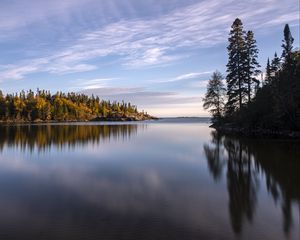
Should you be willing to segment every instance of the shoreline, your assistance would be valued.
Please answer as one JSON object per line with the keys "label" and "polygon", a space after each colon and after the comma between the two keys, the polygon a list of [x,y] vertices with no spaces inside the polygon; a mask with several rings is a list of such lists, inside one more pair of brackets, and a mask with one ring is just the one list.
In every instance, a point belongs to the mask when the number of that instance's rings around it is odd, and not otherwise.
{"label": "shoreline", "polygon": [[217,126],[213,124],[208,127],[213,128],[221,133],[228,134],[238,135],[241,137],[247,137],[262,138],[283,139],[296,139],[300,140],[300,131],[279,130],[261,129],[252,129],[239,127],[225,126]]}
{"label": "shoreline", "polygon": [[88,120],[82,120],[78,119],[70,120],[52,120],[44,121],[40,120],[28,121],[18,121],[10,120],[6,121],[0,120],[0,125],[17,125],[24,124],[29,125],[42,124],[46,124],[65,123],[74,123],[79,122],[77,123],[82,123],[87,122],[85,123],[94,122],[137,122],[151,120],[157,120],[160,118],[149,116],[151,117],[144,117],[140,118],[132,117],[122,117],[118,118],[114,117],[109,117],[103,118],[105,117],[99,117]]}

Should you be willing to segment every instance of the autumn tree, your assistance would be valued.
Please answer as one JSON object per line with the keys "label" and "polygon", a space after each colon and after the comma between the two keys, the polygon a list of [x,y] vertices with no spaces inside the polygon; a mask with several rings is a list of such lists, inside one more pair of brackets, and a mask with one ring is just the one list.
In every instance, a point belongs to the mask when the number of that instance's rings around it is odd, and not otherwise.
{"label": "autumn tree", "polygon": [[0,91],[0,120],[4,120],[7,110],[6,112],[6,105],[5,98],[1,90]]}
{"label": "autumn tree", "polygon": [[24,122],[37,121],[48,121],[52,120],[59,121],[75,121],[90,120],[99,117],[104,117],[117,118],[121,116],[126,117],[133,114],[142,115],[142,113],[138,111],[136,107],[130,103],[121,102],[121,103],[115,101],[113,102],[101,100],[98,96],[96,97],[92,95],[91,97],[83,94],[57,92],[54,96],[48,91],[37,89],[35,94],[31,89],[28,92],[22,91],[18,94],[6,94],[6,97],[0,90],[0,121],[20,121]]}

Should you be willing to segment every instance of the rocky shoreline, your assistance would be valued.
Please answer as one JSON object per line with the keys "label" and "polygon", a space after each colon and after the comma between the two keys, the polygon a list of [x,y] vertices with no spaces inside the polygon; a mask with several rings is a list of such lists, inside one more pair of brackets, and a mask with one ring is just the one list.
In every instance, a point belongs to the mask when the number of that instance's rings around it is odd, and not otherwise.
{"label": "rocky shoreline", "polygon": [[242,136],[247,137],[262,138],[260,137],[271,138],[279,138],[284,139],[282,138],[293,139],[300,139],[300,132],[298,131],[279,130],[263,129],[254,129],[239,127],[234,126],[230,125],[218,125],[212,124],[210,127],[215,129],[220,132],[226,134],[230,134]]}
{"label": "rocky shoreline", "polygon": [[118,121],[124,122],[122,121],[137,121],[154,120],[158,120],[158,118],[148,115],[134,115],[132,116],[122,116],[104,117],[98,117],[91,120],[89,121],[96,121],[94,122],[101,121],[109,121],[113,122]]}
{"label": "rocky shoreline", "polygon": [[64,120],[53,120],[43,121],[39,119],[33,121],[29,121],[19,120],[21,121],[15,120],[0,121],[0,124],[25,124],[54,123],[65,123],[84,122],[98,122],[102,121],[109,122],[117,122],[136,121],[156,120],[159,118],[148,115],[140,114],[133,114],[135,115],[130,115],[126,116],[122,115],[116,115],[105,117],[96,117],[89,119],[84,119]]}

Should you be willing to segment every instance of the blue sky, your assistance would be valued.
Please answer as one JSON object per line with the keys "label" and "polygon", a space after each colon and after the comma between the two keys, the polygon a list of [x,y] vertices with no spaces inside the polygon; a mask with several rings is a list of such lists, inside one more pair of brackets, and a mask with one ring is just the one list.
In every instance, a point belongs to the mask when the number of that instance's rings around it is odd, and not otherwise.
{"label": "blue sky", "polygon": [[207,112],[202,109],[201,102],[207,82],[212,72],[217,69],[224,73],[227,60],[227,40],[230,27],[235,18],[240,17],[246,30],[253,30],[260,50],[259,61],[264,68],[268,56],[272,57],[275,51],[281,53],[280,47],[283,36],[283,27],[287,22],[290,26],[295,39],[294,46],[299,48],[299,0],[250,0],[246,1],[220,0],[92,0],[54,0],[50,1],[28,0],[0,0],[0,89],[6,93],[39,88],[54,91],[71,91],[97,94],[105,99],[130,101],[152,114],[158,116],[208,116]]}

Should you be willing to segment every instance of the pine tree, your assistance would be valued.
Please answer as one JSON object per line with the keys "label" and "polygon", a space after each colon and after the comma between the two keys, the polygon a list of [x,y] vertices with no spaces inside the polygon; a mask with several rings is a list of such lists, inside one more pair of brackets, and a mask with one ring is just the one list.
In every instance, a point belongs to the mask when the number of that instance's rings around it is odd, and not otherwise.
{"label": "pine tree", "polygon": [[227,111],[229,115],[237,108],[242,109],[243,100],[247,92],[244,85],[246,76],[245,77],[246,53],[246,43],[244,37],[245,33],[243,29],[243,25],[240,19],[237,18],[232,24],[231,29],[229,36],[229,46],[227,47],[229,56],[227,67],[227,78],[226,76],[227,84],[227,96],[228,94]]}
{"label": "pine tree", "polygon": [[280,68],[281,61],[279,57],[278,57],[276,52],[275,51],[274,57],[271,63],[271,78],[274,78],[277,74]]}
{"label": "pine tree", "polygon": [[270,84],[271,80],[271,70],[270,61],[268,57],[266,68],[266,71],[265,82],[267,85]]}
{"label": "pine tree", "polygon": [[291,59],[291,54],[293,47],[294,38],[293,38],[288,24],[286,24],[284,30],[284,40],[282,40],[282,49],[283,47],[282,57],[285,61],[288,65]]}
{"label": "pine tree", "polygon": [[295,88],[294,90],[295,94],[296,110],[296,124],[297,130],[300,130],[300,51],[299,51],[295,54],[297,54],[296,59],[296,65],[294,77],[295,84]]}
{"label": "pine tree", "polygon": [[6,105],[4,96],[1,90],[0,91],[0,120],[3,120],[5,116],[6,112]]}
{"label": "pine tree", "polygon": [[298,79],[294,78],[295,74],[296,66],[297,61],[295,57],[295,52],[293,52],[293,38],[288,25],[286,23],[284,30],[284,37],[282,46],[283,50],[282,53],[282,57],[283,58],[279,59],[276,54],[271,64],[272,74],[274,83],[272,87],[274,98],[274,114],[277,121],[281,126],[283,128],[287,128],[295,130],[297,127],[296,121],[297,115],[296,96],[295,91]]}
{"label": "pine tree", "polygon": [[224,95],[226,90],[224,86],[222,74],[218,71],[215,71],[212,76],[207,86],[207,91],[205,96],[203,100],[203,108],[205,109],[209,109],[212,114],[214,120],[219,120],[222,116],[222,115],[224,108]]}
{"label": "pine tree", "polygon": [[252,85],[255,84],[255,85],[256,92],[259,86],[259,80],[255,77],[260,73],[260,69],[259,71],[260,66],[257,60],[258,56],[258,52],[259,52],[256,44],[256,40],[254,38],[254,34],[252,31],[248,31],[246,37],[245,36],[246,48],[246,63],[245,65],[246,77],[245,81],[247,85],[247,89],[248,103],[250,103],[252,94]]}

